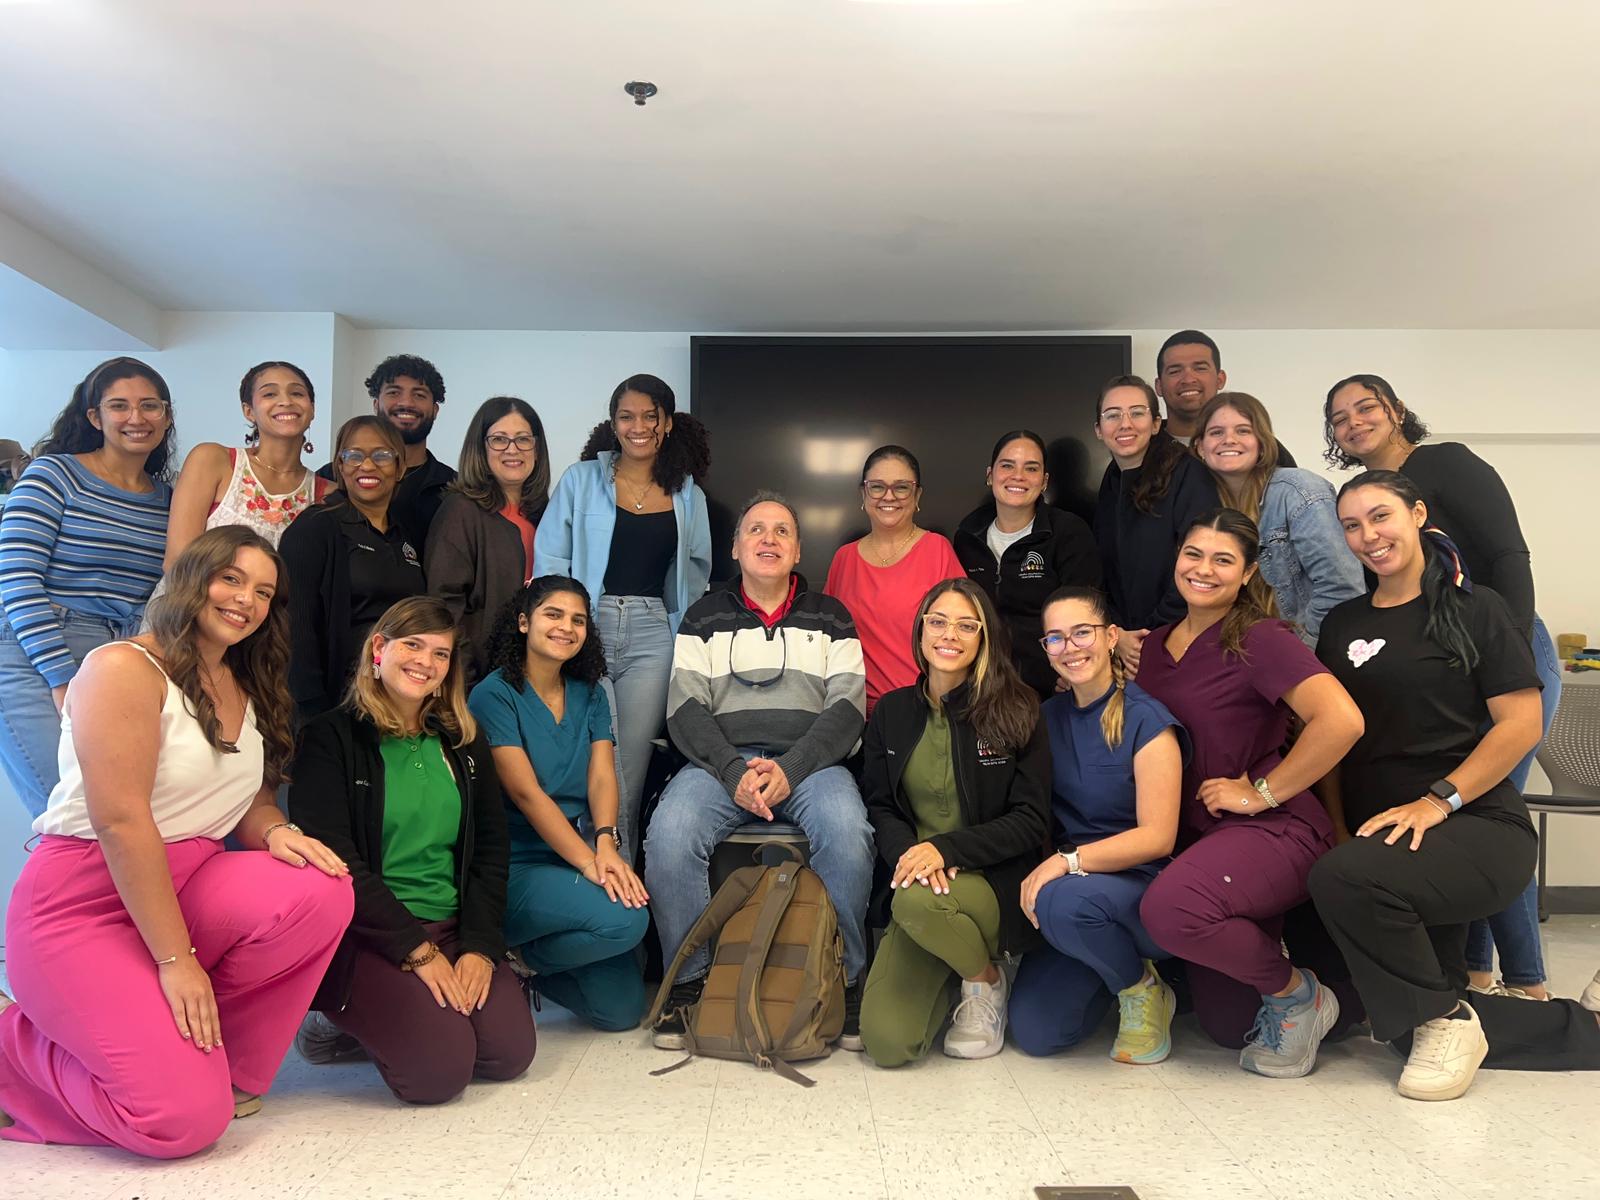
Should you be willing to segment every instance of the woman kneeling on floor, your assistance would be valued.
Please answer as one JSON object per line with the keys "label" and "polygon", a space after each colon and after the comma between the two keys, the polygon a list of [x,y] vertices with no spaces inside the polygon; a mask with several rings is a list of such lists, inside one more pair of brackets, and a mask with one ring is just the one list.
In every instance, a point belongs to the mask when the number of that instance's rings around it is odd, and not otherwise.
{"label": "woman kneeling on floor", "polygon": [[1377,580],[1375,591],[1335,607],[1322,626],[1317,654],[1353,696],[1366,718],[1366,733],[1336,769],[1336,815],[1354,836],[1317,862],[1309,881],[1318,910],[1349,965],[1377,1038],[1409,1055],[1399,1080],[1400,1095],[1419,1100],[1452,1100],[1466,1091],[1480,1065],[1512,1070],[1600,1069],[1600,1024],[1576,1002],[1468,993],[1467,945],[1469,922],[1503,911],[1520,893],[1537,857],[1537,841],[1523,798],[1507,777],[1541,737],[1540,681],[1529,644],[1499,594],[1468,579],[1453,541],[1433,527],[1415,484],[1400,473],[1376,469],[1354,477],[1339,492],[1338,511],[1348,545]]}
{"label": "woman kneeling on floor", "polygon": [[862,1000],[861,1027],[865,1050],[879,1066],[894,1067],[926,1056],[960,992],[943,1050],[954,1058],[984,1058],[1000,1053],[1004,1040],[1008,984],[995,958],[1019,954],[1038,939],[1015,899],[1047,836],[1049,755],[1035,694],[1015,673],[1003,627],[981,587],[963,578],[939,582],[922,598],[912,642],[919,682],[881,697],[866,731],[862,787],[880,855],[893,871],[891,921],[869,972]]}
{"label": "woman kneeling on floor", "polygon": [[[151,633],[100,647],[88,654],[66,693],[60,749],[61,776],[33,830],[42,836],[16,883],[7,915],[8,976],[19,1002],[0,996],[0,1136],[17,1141],[116,1146],[155,1158],[186,1157],[217,1141],[231,1119],[258,1111],[303,1013],[351,915],[351,886],[337,853],[289,823],[273,800],[291,754],[285,578],[275,550],[251,530],[229,525],[201,533],[173,564],[167,592],[150,609]],[[222,840],[230,835],[244,850],[226,852]]]}
{"label": "woman kneeling on floor", "polygon": [[[491,672],[471,692],[470,707],[486,733],[507,805],[512,857],[504,930],[514,956],[544,994],[600,1030],[626,1030],[638,1025],[645,1005],[641,968],[634,951],[648,927],[645,887],[618,851],[618,793],[610,706],[600,682],[607,666],[585,587],[575,579],[553,575],[536,578],[502,610],[491,637]],[[592,842],[577,827],[584,817],[592,823]]]}
{"label": "woman kneeling on floor", "polygon": [[348,861],[355,885],[355,916],[317,994],[297,1044],[309,1062],[327,1062],[365,1050],[396,1097],[411,1103],[442,1103],[459,1095],[471,1079],[507,1080],[523,1074],[535,1054],[535,1030],[527,997],[508,963],[502,929],[507,888],[508,835],[491,754],[466,705],[462,661],[454,657],[455,631],[448,607],[433,597],[415,597],[397,602],[381,616],[361,647],[358,669],[343,704],[305,726],[291,784],[290,813]]}
{"label": "woman kneeling on floor", "polygon": [[1051,750],[1052,806],[1063,848],[1045,858],[1022,883],[1020,905],[1048,944],[1026,955],[1017,974],[1009,1007],[1013,1039],[1027,1053],[1046,1056],[1074,1045],[1094,1033],[1115,995],[1120,1007],[1119,1029],[1110,1057],[1136,1065],[1160,1062],[1169,1054],[1174,997],[1150,960],[1164,957],[1139,920],[1139,905],[1147,887],[1171,854],[1177,836],[1182,770],[1190,751],[1186,732],[1164,706],[1128,680],[1115,652],[1122,630],[1108,621],[1106,596],[1094,589],[1062,588],[1044,605],[1042,646],[1056,674],[1071,689],[1046,701],[1041,711]]}

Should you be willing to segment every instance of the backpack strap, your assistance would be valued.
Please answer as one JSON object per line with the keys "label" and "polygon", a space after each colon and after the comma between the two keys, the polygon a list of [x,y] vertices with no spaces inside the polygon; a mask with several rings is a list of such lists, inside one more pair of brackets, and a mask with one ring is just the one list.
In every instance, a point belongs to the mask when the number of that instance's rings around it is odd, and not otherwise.
{"label": "backpack strap", "polygon": [[808,1087],[815,1083],[773,1053],[776,1048],[761,1008],[760,986],[762,974],[779,925],[797,891],[801,868],[797,858],[788,864],[769,868],[773,875],[773,883],[764,900],[751,935],[737,985],[735,1011],[737,1032],[759,1066],[768,1067],[784,1077]]}
{"label": "backpack strap", "polygon": [[680,970],[689,957],[712,940],[731,917],[744,905],[766,872],[766,867],[752,866],[736,870],[724,883],[684,939],[672,962],[664,972],[662,983],[644,1023],[646,1027],[653,1027],[662,1014]]}

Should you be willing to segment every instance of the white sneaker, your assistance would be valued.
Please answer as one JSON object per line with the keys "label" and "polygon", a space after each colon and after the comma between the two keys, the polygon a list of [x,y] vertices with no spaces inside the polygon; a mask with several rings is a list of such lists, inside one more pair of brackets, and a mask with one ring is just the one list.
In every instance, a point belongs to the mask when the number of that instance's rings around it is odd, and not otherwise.
{"label": "white sneaker", "polygon": [[1412,1049],[1399,1080],[1399,1093],[1408,1098],[1426,1101],[1444,1101],[1456,1099],[1466,1092],[1487,1054],[1488,1044],[1477,1015],[1470,1005],[1463,1002],[1459,1005],[1466,1019],[1440,1017],[1426,1022],[1414,1030]]}
{"label": "white sneaker", "polygon": [[944,1042],[944,1052],[947,1056],[966,1059],[986,1058],[999,1054],[1004,1044],[1008,990],[1007,980],[1002,970],[996,984],[962,981],[961,998],[952,1015],[952,1021]]}
{"label": "white sneaker", "polygon": [[1579,1002],[1582,1007],[1591,1011],[1600,1012],[1600,972],[1597,972],[1594,978],[1586,987],[1581,995]]}

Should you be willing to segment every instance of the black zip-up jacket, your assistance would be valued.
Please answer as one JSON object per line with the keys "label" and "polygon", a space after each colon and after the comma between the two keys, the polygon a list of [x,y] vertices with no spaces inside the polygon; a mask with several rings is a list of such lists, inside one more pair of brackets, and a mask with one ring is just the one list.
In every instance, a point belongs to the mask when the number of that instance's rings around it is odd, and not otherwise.
{"label": "black zip-up jacket", "polygon": [[1042,608],[1049,595],[1062,586],[1102,586],[1102,572],[1099,549],[1088,525],[1080,517],[1043,503],[1038,504],[1031,532],[1008,547],[998,565],[987,543],[987,532],[997,513],[992,499],[962,519],[953,539],[954,549],[969,577],[984,588],[1006,626],[1011,640],[1011,659],[1025,682],[1044,699],[1054,694],[1057,677],[1040,644]]}
{"label": "black zip-up jacket", "polygon": [[[310,1007],[322,1011],[337,1011],[347,1004],[357,949],[366,948],[398,965],[428,937],[424,925],[394,895],[383,881],[384,764],[380,750],[381,733],[372,722],[342,706],[313,720],[302,729],[288,800],[289,815],[306,833],[324,842],[349,865],[355,896],[355,913]],[[506,955],[503,927],[509,860],[507,824],[490,750],[481,732],[468,746],[454,747],[446,734],[440,740],[461,796],[462,821],[456,843],[460,952],[480,952],[496,963]]]}
{"label": "black zip-up jacket", "polygon": [[1136,508],[1132,495],[1144,468],[1122,471],[1114,460],[1108,464],[1097,498],[1094,526],[1115,622],[1128,629],[1151,629],[1177,621],[1188,611],[1174,580],[1178,541],[1190,521],[1220,504],[1216,485],[1204,464],[1186,452],[1177,461],[1166,492],[1156,503],[1157,513],[1153,515]]}
{"label": "black zip-up jacket", "polygon": [[[982,744],[964,714],[969,685],[964,685],[942,698],[950,725],[955,784],[966,827],[928,839],[950,867],[982,871],[1000,903],[1000,950],[1014,956],[1040,944],[1039,936],[1020,908],[1020,886],[1049,847],[1051,759],[1045,723],[1038,720],[1026,744],[1015,753],[1001,753]],[[902,789],[903,773],[926,729],[929,712],[922,679],[916,684],[882,696],[867,727],[861,786],[880,856],[892,869],[905,851],[919,842],[911,809]]]}

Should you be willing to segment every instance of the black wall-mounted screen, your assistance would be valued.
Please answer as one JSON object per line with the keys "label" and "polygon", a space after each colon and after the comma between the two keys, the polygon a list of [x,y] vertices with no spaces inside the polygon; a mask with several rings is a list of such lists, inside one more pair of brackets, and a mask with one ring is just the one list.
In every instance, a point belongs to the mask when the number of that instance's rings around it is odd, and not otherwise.
{"label": "black wall-mounted screen", "polygon": [[994,440],[1011,429],[1030,428],[1045,437],[1052,502],[1089,520],[1108,455],[1092,433],[1095,405],[1102,383],[1131,369],[1131,339],[1125,336],[952,337],[703,337],[691,339],[691,409],[710,430],[713,464],[704,486],[710,504],[715,580],[730,578],[732,523],[744,500],[763,486],[784,493],[799,509],[803,535],[801,570],[812,587],[821,589],[835,548],[867,532],[858,485],[865,456],[881,444],[896,443],[911,449],[921,464],[925,494],[919,524],[949,536],[963,517],[989,495],[983,479]]}

